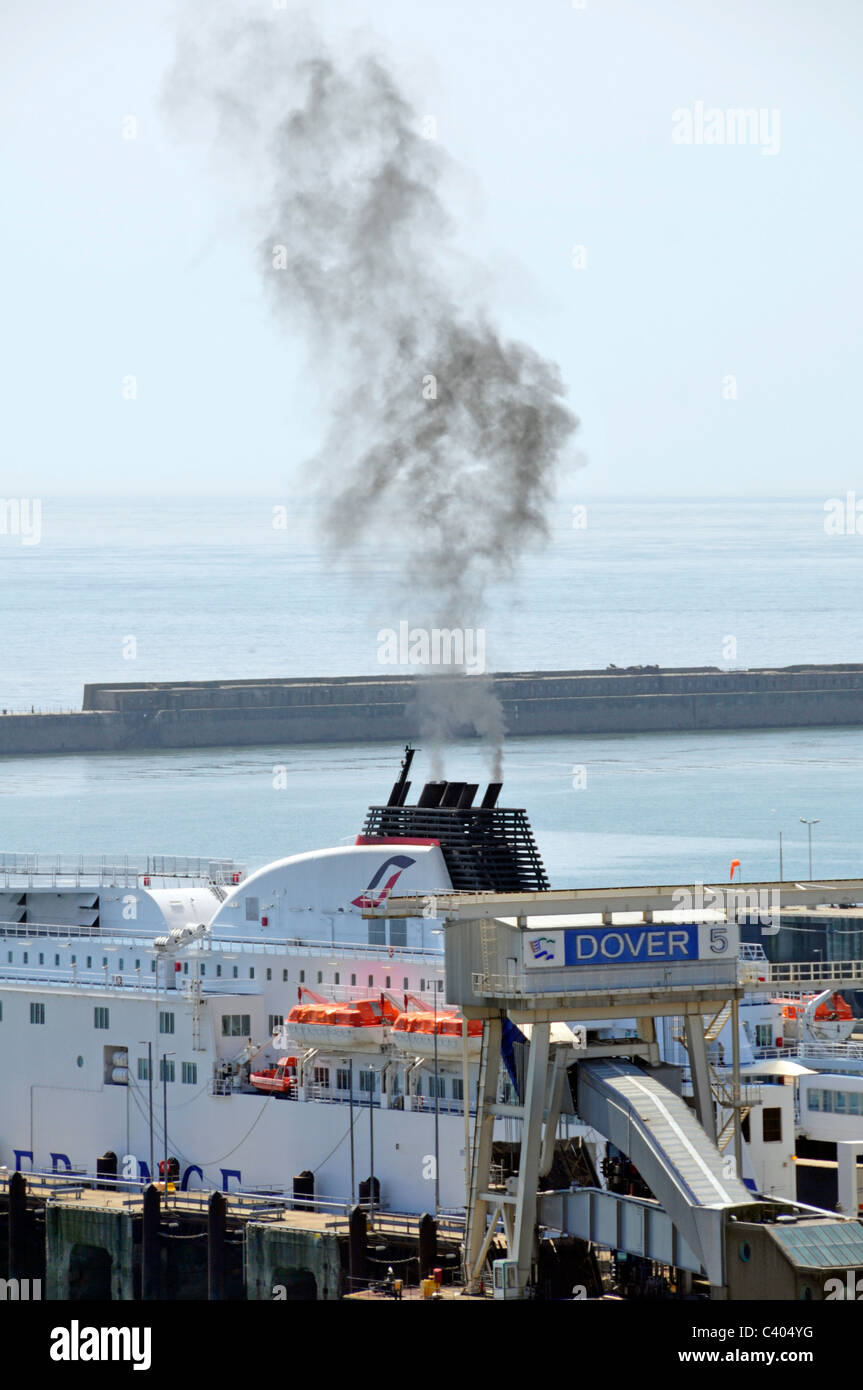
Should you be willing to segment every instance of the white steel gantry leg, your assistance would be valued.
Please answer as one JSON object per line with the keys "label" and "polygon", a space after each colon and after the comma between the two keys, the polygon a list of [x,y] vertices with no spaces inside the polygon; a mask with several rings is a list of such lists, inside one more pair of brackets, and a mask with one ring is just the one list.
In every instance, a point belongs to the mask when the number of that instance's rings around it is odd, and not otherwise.
{"label": "white steel gantry leg", "polygon": [[542,1141],[543,1112],[545,1108],[550,1030],[550,1023],[537,1023],[532,1026],[524,1100],[524,1112],[515,1214],[514,1247],[509,1256],[518,1261],[518,1288],[522,1295],[531,1278],[534,1254],[538,1182]]}
{"label": "white steel gantry leg", "polygon": [[[486,1195],[489,1191],[502,1029],[501,1016],[485,1019],[477,1101],[477,1110],[474,1127],[470,1194],[465,1233],[465,1284],[468,1291],[474,1291],[479,1283],[491,1236],[487,1229],[491,1203]],[[494,1217],[495,1222],[499,1213],[495,1208]]]}
{"label": "white steel gantry leg", "polygon": [[689,1057],[697,1118],[709,1138],[715,1143],[717,1137],[713,1094],[711,1088],[703,1020],[700,1014],[686,1014],[684,1019],[686,1047]]}

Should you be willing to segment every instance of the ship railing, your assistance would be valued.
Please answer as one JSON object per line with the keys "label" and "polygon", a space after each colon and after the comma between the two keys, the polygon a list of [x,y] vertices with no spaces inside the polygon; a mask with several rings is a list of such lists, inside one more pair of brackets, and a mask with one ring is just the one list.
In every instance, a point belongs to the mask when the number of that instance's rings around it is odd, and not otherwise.
{"label": "ship railing", "polygon": [[772,987],[779,985],[790,987],[826,984],[834,981],[863,982],[863,958],[849,961],[834,961],[826,960],[771,963],[767,970],[768,983]]}
{"label": "ship railing", "polygon": [[0,852],[0,886],[16,889],[27,888],[113,886],[136,886],[145,879],[172,880],[178,885],[189,880],[234,887],[245,878],[246,866],[229,859],[213,859],[201,857],[154,855],[49,856],[25,852]]}
{"label": "ship railing", "polygon": [[142,928],[127,927],[111,929],[77,923],[22,922],[9,919],[0,921],[0,936],[14,938],[17,945],[27,945],[27,938],[77,941],[90,938],[134,949],[152,946],[155,934],[153,930]]}
{"label": "ship railing", "polygon": [[[443,963],[443,949],[437,948],[357,942],[328,942],[322,939],[310,940],[299,938],[281,939],[277,947],[280,954],[306,954],[310,952],[339,959],[350,958],[384,961],[412,960],[421,961],[427,960],[431,965]],[[240,938],[230,937],[231,942],[246,943],[259,948],[262,944],[260,938]]]}

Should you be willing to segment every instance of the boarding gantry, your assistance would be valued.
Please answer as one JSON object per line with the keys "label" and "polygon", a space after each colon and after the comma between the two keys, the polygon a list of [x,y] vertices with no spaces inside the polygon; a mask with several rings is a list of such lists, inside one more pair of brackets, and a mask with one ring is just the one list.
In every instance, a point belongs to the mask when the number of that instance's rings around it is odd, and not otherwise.
{"label": "boarding gantry", "polygon": [[[826,1258],[841,1261],[848,1227],[839,1219],[796,1203],[760,1199],[742,1180],[741,1119],[754,1100],[741,1089],[738,1007],[747,983],[739,968],[739,929],[735,913],[722,920],[687,921],[668,911],[671,890],[652,889],[649,902],[605,905],[586,918],[584,892],[448,895],[436,901],[434,911],[444,926],[447,1000],[485,1024],[471,1148],[463,1267],[467,1292],[478,1289],[498,1224],[504,1224],[513,1297],[527,1297],[536,1279],[538,1225],[705,1275],[714,1298],[738,1297],[747,1272],[729,1268],[736,1239],[742,1252],[771,1243],[782,1250],[794,1288],[801,1288],[799,1263],[788,1245],[788,1222],[814,1223]],[[633,1161],[655,1202],[598,1190],[540,1194],[540,1179],[550,1171],[567,1071],[577,1062],[577,1116]],[[693,1087],[694,1111],[674,1087],[674,1068],[662,1065],[655,1021],[664,1015],[681,1019]],[[517,1104],[497,1100],[501,1048],[511,1024],[529,1039],[527,1067]],[[509,1118],[522,1122],[518,1174],[503,1188],[491,1176],[495,1122]],[[708,1046],[728,1019],[732,1026],[732,1075],[720,1084],[708,1061]],[[407,910],[410,900],[390,898],[384,910],[389,917]],[[619,1037],[620,1020],[635,1020],[635,1036]],[[617,1021],[617,1039],[600,1037]],[[716,1107],[727,1122],[717,1134]]]}

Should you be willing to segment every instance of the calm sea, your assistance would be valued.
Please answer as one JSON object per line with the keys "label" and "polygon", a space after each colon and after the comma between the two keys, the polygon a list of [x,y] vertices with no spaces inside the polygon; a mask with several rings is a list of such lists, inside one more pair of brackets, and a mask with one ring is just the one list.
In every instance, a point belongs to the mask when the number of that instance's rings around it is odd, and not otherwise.
{"label": "calm sea", "polygon": [[[398,585],[401,537],[368,535],[359,566],[321,552],[309,506],[274,497],[183,501],[44,499],[40,544],[0,535],[1,707],[79,708],[84,681],[379,673],[378,633],[417,618]],[[826,534],[823,499],[636,502],[586,501],[586,527],[572,526],[574,497],[556,504],[550,540],[528,555],[516,584],[493,594],[486,626],[490,669],[562,669],[637,664],[737,666],[863,660],[858,603],[863,575],[863,537]],[[555,884],[722,880],[737,857],[747,879],[778,872],[778,832],[784,831],[786,876],[809,873],[803,816],[815,818],[815,875],[861,874],[863,735],[853,730],[515,740],[507,748],[505,803],[527,807]],[[0,842],[4,848],[60,852],[167,852],[235,855],[255,866],[281,855],[353,838],[369,803],[384,799],[397,770],[399,748],[369,746],[219,750],[0,760]],[[454,747],[446,771],[459,779],[481,780],[486,772],[476,744]],[[273,527],[274,507],[289,507],[287,527]],[[287,767],[287,788],[274,787],[280,765]],[[420,754],[417,779],[429,771]]]}

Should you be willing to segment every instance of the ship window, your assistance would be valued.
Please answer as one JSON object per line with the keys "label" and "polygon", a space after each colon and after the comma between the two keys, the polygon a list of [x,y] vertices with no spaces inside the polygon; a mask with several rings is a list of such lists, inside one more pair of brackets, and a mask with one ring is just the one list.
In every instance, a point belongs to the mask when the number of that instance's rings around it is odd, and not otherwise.
{"label": "ship window", "polygon": [[162,1034],[173,1034],[175,1030],[175,1015],[169,1011],[160,1011],[159,1016],[159,1032]]}
{"label": "ship window", "polygon": [[822,1092],[822,1107],[824,1112],[829,1113],[833,1113],[833,1091],[825,1089]]}
{"label": "ship window", "polygon": [[[151,962],[151,973],[155,973],[156,969],[156,962],[154,958]],[[88,957],[88,967],[90,962]]]}
{"label": "ship window", "polygon": [[255,968],[250,966],[249,971],[249,979],[255,979]]}
{"label": "ship window", "polygon": [[389,922],[389,944],[393,947],[406,947],[407,943],[407,923],[406,919],[395,919]]}
{"label": "ship window", "polygon": [[773,1031],[772,1024],[768,1022],[756,1024],[755,1029],[755,1045],[760,1048],[765,1047],[771,1047],[773,1039]]}
{"label": "ship window", "polygon": [[351,973],[351,986],[354,987],[356,986],[357,980],[356,974]]}
{"label": "ship window", "polygon": [[259,907],[259,897],[247,897],[245,900],[245,917],[246,921],[258,921],[260,916]]}
{"label": "ship window", "polygon": [[403,980],[403,990],[407,991],[409,988],[409,981],[406,976]]}
{"label": "ship window", "polygon": [[222,973],[222,967],[221,963],[217,963],[216,968],[216,973],[217,977],[221,977]]}
{"label": "ship window", "polygon": [[835,1112],[838,1114],[844,1114],[846,1111],[846,1093],[843,1091],[837,1091],[835,1094]]}
{"label": "ship window", "polygon": [[750,1142],[750,1117],[749,1113],[746,1113],[741,1122],[741,1131],[743,1139],[748,1145]]}
{"label": "ship window", "polygon": [[441,992],[443,989],[443,980],[438,979],[436,983],[436,988],[437,992]]}
{"label": "ship window", "polygon": [[55,954],[54,961],[55,966],[59,966],[60,964],[60,956],[59,954]]}
{"label": "ship window", "polygon": [[371,1094],[376,1088],[376,1073],[371,1069],[361,1069],[359,1075],[360,1087],[360,1091]]}
{"label": "ship window", "polygon": [[12,963],[13,959],[13,953],[12,951],[8,951],[7,955],[8,963]]}
{"label": "ship window", "polygon": [[771,1107],[763,1109],[763,1139],[764,1143],[773,1142],[780,1142],[782,1138],[782,1113],[780,1107]]}
{"label": "ship window", "polygon": [[182,1083],[196,1085],[197,1083],[197,1063],[182,1062]]}
{"label": "ship window", "polygon": [[300,983],[304,983],[305,979],[305,971],[300,969],[299,976]]}
{"label": "ship window", "polygon": [[445,1077],[440,1075],[435,1076],[433,1074],[429,1079],[429,1092],[430,1096],[434,1097],[436,1091],[439,1098],[444,1098],[446,1093],[445,1082]]}
{"label": "ship window", "polygon": [[2,1001],[0,1001],[0,1022],[2,1022],[3,1013],[2,1008]]}
{"label": "ship window", "polygon": [[23,963],[26,964],[29,962],[29,953],[25,951],[22,957]]}
{"label": "ship window", "polygon": [[282,976],[283,982],[288,982],[288,970],[283,968]]}
{"label": "ship window", "polygon": [[138,1079],[142,1081],[148,1081],[150,1076],[149,1065],[149,1058],[139,1057],[137,1060],[137,1067]]}
{"label": "ship window", "polygon": [[334,975],[334,984],[339,986],[340,982],[340,973],[336,972]]}
{"label": "ship window", "polygon": [[135,962],[135,968],[136,970],[140,970],[141,966],[140,959],[136,959]]}
{"label": "ship window", "polygon": [[234,965],[232,971],[233,978],[238,978],[238,966]]}
{"label": "ship window", "polygon": [[421,1096],[423,1091],[422,1082],[422,1074],[418,1074],[416,1080],[415,1093],[417,1096]]}
{"label": "ship window", "polygon": [[30,1003],[30,1023],[40,1025],[45,1023],[45,1007],[44,1003]]}
{"label": "ship window", "polygon": [[272,978],[272,969],[267,967],[266,974],[266,980],[271,982]]}
{"label": "ship window", "polygon": [[386,945],[386,928],[387,924],[385,919],[370,919],[368,923],[368,944],[373,945]]}
{"label": "ship window", "polygon": [[860,1093],[856,1092],[847,1092],[848,1106],[848,1113],[852,1115],[858,1115],[860,1111],[859,1107]]}
{"label": "ship window", "polygon": [[283,1020],[282,1015],[270,1015],[268,1023],[270,1034],[281,1029]]}
{"label": "ship window", "polygon": [[323,983],[323,972],[318,970],[317,975],[317,983]]}
{"label": "ship window", "polygon": [[77,962],[77,958],[75,954],[74,953],[71,957],[71,964],[74,966]]}
{"label": "ship window", "polygon": [[348,1091],[350,1088],[350,1072],[348,1068],[338,1068],[336,1074],[336,1088],[341,1091]]}
{"label": "ship window", "polygon": [[[86,962],[86,968],[89,969],[92,967],[92,957],[87,955]],[[154,963],[154,969],[155,967],[155,961]]]}
{"label": "ship window", "polygon": [[231,1036],[236,1037],[249,1036],[251,1032],[249,1015],[222,1015],[222,1036]]}
{"label": "ship window", "polygon": [[106,968],[108,964],[108,960],[107,956],[103,956],[102,961],[102,966]]}
{"label": "ship window", "polygon": [[124,966],[124,958],[119,958],[118,965],[119,970],[123,972]]}
{"label": "ship window", "polygon": [[373,975],[370,974],[368,977],[368,986],[369,988],[373,987],[374,981]]}
{"label": "ship window", "polygon": [[200,974],[203,978],[206,974],[206,964],[201,962],[200,967]]}
{"label": "ship window", "polygon": [[816,1112],[820,1110],[820,1092],[818,1088],[810,1087],[807,1093],[807,1110]]}
{"label": "ship window", "polygon": [[109,1008],[97,1005],[94,1009],[94,1028],[99,1029],[109,1029]]}
{"label": "ship window", "polygon": [[39,966],[44,965],[44,953],[39,952]]}
{"label": "ship window", "polygon": [[[188,961],[183,961],[183,974],[188,976],[189,970],[189,965]],[[120,962],[120,963],[122,967],[122,962]]]}
{"label": "ship window", "polygon": [[330,1088],[330,1075],[328,1067],[314,1067],[314,1084],[326,1089]]}
{"label": "ship window", "polygon": [[424,992],[425,990],[425,980],[421,978],[420,983],[420,992]]}
{"label": "ship window", "polygon": [[463,1094],[463,1078],[452,1078],[452,1096],[454,1100],[462,1101],[464,1097]]}
{"label": "ship window", "polygon": [[391,988],[391,978],[388,974],[385,978],[385,988]]}
{"label": "ship window", "polygon": [[159,1079],[162,1081],[175,1082],[175,1063],[173,1058],[162,1057],[160,1060],[160,1070]]}

